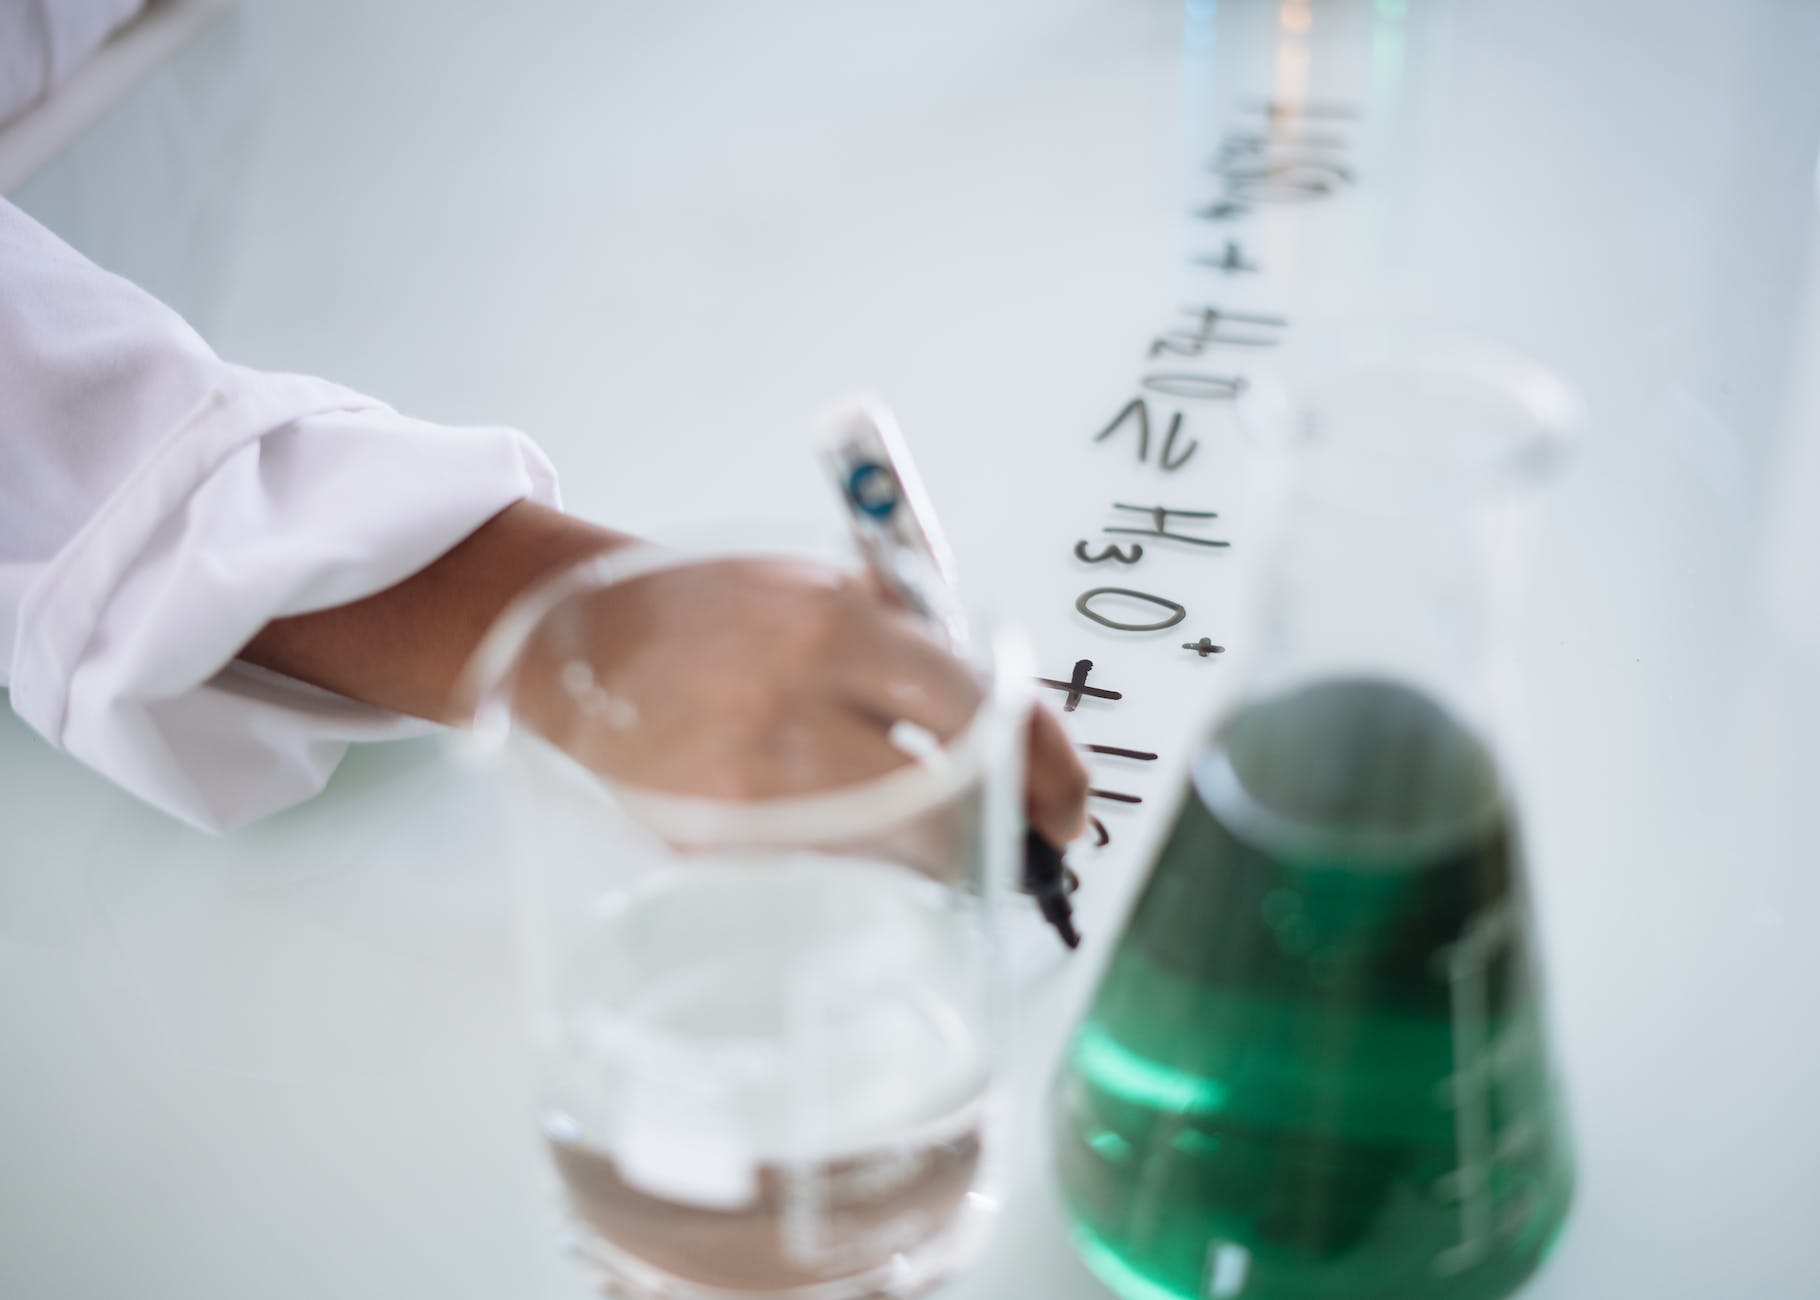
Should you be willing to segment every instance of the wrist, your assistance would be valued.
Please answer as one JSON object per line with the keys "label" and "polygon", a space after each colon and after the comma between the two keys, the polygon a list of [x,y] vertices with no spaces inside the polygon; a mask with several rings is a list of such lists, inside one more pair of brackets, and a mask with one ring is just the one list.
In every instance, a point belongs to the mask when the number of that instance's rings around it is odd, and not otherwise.
{"label": "wrist", "polygon": [[470,654],[502,610],[524,589],[570,564],[630,543],[633,538],[523,499],[501,511],[437,559],[395,586],[348,604],[270,622],[241,653],[250,662],[387,709],[444,722],[457,721],[456,684]]}

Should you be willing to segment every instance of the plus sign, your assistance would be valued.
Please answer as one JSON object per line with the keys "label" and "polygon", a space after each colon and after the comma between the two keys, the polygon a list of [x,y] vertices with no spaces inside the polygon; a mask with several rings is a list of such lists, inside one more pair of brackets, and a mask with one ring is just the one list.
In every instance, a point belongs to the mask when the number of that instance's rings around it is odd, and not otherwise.
{"label": "plus sign", "polygon": [[1201,254],[1195,259],[1199,264],[1229,273],[1240,272],[1256,272],[1259,268],[1257,263],[1246,260],[1240,245],[1237,240],[1227,240],[1223,254]]}
{"label": "plus sign", "polygon": [[1064,692],[1066,696],[1062,710],[1069,713],[1075,710],[1083,696],[1116,701],[1123,698],[1120,692],[1087,686],[1086,680],[1093,667],[1092,660],[1083,659],[1076,662],[1070,681],[1064,681],[1038,677],[1039,684]]}
{"label": "plus sign", "polygon": [[1183,643],[1182,648],[1195,651],[1203,660],[1210,654],[1224,653],[1224,647],[1212,643],[1210,638],[1204,636],[1197,642]]}

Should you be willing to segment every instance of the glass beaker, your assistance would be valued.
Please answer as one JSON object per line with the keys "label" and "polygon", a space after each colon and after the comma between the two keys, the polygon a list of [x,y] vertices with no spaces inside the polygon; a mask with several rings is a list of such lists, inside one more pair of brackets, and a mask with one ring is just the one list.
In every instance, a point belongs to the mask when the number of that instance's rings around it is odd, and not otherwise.
{"label": "glass beaker", "polygon": [[1196,760],[1190,789],[1062,1065],[1055,1096],[1058,1176],[1087,1263],[1126,1300],[1489,1300],[1514,1290],[1551,1246],[1571,1199],[1571,1155],[1547,1044],[1517,816],[1493,738],[1490,703],[1523,503],[1560,459],[1574,403],[1547,371],[1487,346],[1387,334],[1344,338],[1306,371],[1292,399],[1252,407],[1276,533],[1262,545],[1252,602],[1258,616],[1247,682]]}
{"label": "glass beaker", "polygon": [[962,691],[942,723],[927,717],[929,681],[888,682],[856,721],[878,732],[867,769],[854,772],[803,743],[802,720],[781,709],[750,795],[707,783],[715,734],[676,735],[677,717],[694,717],[650,655],[616,653],[616,629],[640,612],[653,584],[727,567],[803,564],[798,557],[665,552],[650,548],[587,561],[523,597],[486,638],[473,666],[477,738],[510,794],[540,1126],[567,1195],[575,1248],[613,1295],[668,1300],[759,1295],[837,1300],[917,1294],[965,1262],[981,1240],[999,1156],[994,1097],[998,981],[992,921],[1020,843],[1022,731],[1030,674],[1006,639],[975,634],[952,669]]}

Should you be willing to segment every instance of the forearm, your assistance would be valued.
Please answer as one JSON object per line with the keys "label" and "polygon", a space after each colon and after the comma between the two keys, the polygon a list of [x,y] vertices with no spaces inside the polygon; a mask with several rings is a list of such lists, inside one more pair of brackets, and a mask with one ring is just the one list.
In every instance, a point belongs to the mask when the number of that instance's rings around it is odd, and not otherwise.
{"label": "forearm", "polygon": [[454,693],[463,668],[485,631],[515,596],[540,579],[582,558],[627,544],[634,539],[525,500],[504,509],[436,561],[394,586],[353,603],[270,622],[241,652],[244,660],[385,709],[439,721],[457,721]]}

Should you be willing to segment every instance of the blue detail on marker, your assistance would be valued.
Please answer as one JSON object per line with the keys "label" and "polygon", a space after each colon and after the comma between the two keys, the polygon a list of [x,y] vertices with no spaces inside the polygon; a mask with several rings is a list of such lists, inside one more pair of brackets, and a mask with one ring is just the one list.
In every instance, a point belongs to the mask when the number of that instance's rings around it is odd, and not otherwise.
{"label": "blue detail on marker", "polygon": [[870,517],[881,520],[889,518],[896,510],[902,498],[895,476],[888,467],[877,462],[868,461],[856,465],[848,477],[847,486],[848,496],[856,507]]}

